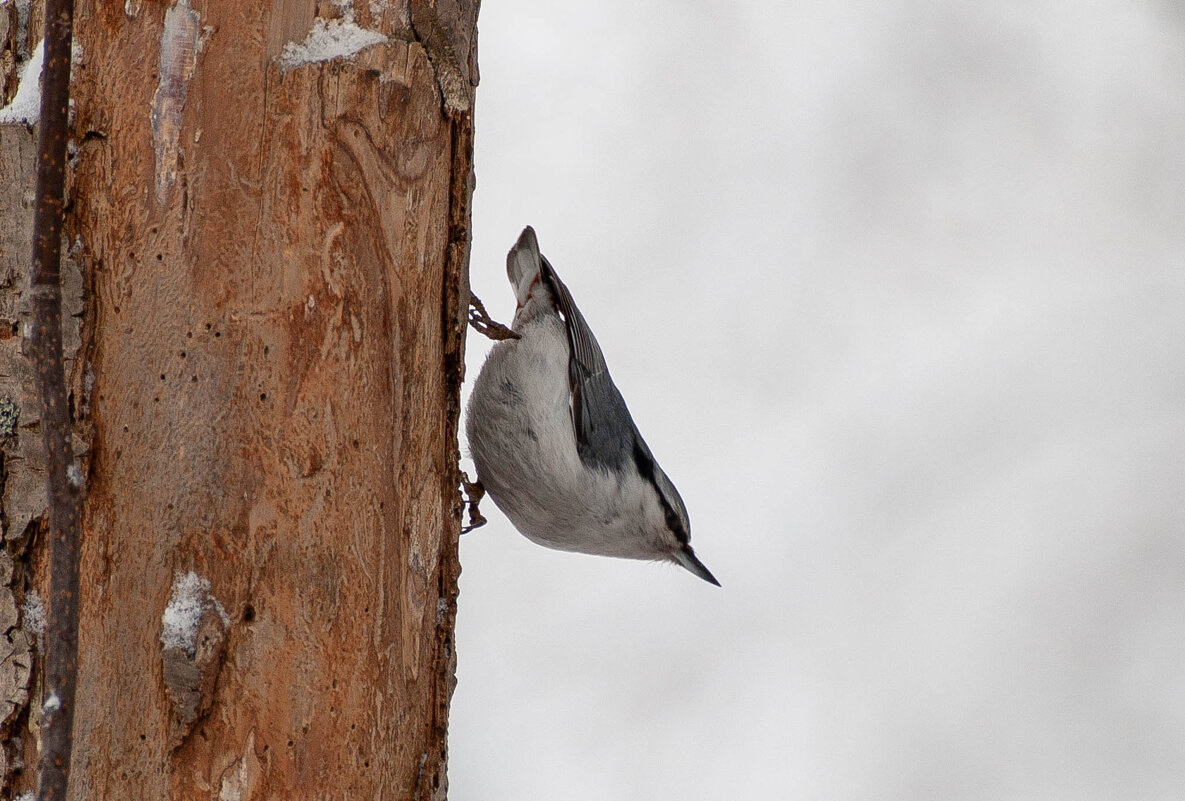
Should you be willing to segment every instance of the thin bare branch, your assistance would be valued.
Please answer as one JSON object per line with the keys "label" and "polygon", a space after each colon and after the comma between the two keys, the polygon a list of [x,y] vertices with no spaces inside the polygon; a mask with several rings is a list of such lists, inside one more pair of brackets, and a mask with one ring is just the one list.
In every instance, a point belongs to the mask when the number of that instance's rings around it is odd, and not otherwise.
{"label": "thin bare branch", "polygon": [[60,252],[68,119],[73,0],[48,0],[45,13],[44,58],[31,273],[33,316],[31,350],[41,403],[41,427],[46,450],[49,509],[49,610],[41,750],[38,772],[38,797],[44,801],[65,800],[71,755],[77,667],[79,564],[79,514],[82,478],[73,463],[70,418],[64,376],[61,317]]}

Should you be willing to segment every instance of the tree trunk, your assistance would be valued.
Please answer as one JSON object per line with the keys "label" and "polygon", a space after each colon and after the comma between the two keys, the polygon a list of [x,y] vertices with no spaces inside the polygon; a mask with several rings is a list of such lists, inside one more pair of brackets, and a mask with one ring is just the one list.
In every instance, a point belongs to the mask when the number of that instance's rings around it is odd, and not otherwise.
{"label": "tree trunk", "polygon": [[[447,707],[453,686],[459,504],[456,437],[466,313],[476,1],[257,4],[228,0],[172,4],[80,2],[76,12],[72,139],[77,146],[67,231],[87,292],[71,397],[86,451],[79,678],[71,799],[444,798]],[[36,543],[16,560],[15,595],[44,584]],[[24,735],[24,764],[35,764],[35,713],[19,712],[0,736]],[[6,466],[38,430],[24,418],[5,449]],[[5,265],[27,265],[28,250],[4,253]],[[13,775],[12,791],[33,787],[27,772]],[[4,497],[6,522],[12,518],[9,468]],[[19,138],[4,127],[4,159]]]}

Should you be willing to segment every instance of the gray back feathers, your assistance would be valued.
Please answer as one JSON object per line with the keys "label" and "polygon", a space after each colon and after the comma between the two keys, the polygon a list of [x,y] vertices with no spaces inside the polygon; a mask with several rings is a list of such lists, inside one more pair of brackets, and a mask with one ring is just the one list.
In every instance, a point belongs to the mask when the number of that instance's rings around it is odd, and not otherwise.
{"label": "gray back feathers", "polygon": [[539,251],[533,229],[527,227],[508,258],[508,271],[517,288],[533,284],[532,265],[553,295],[557,311],[564,323],[569,345],[569,381],[572,418],[579,457],[590,468],[617,472],[632,465],[639,475],[654,486],[664,509],[667,525],[679,541],[687,543],[690,536],[689,519],[683,502],[673,484],[657,463],[637,428],[621,394],[612,380],[602,351],[594,335],[567,288],[550,263]]}

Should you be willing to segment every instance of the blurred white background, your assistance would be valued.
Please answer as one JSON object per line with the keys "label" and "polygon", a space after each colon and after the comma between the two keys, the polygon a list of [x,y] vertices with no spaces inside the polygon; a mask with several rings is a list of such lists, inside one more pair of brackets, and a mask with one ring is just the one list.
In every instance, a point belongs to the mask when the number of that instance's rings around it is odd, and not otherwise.
{"label": "blurred white background", "polygon": [[[694,0],[486,1],[481,8],[473,288],[494,315],[508,323],[515,305],[504,271],[505,252],[528,222],[594,328],[641,431],[688,503],[697,552],[725,586],[718,590],[673,567],[550,552],[520,537],[487,499],[488,527],[463,537],[458,684],[451,717],[450,787],[453,801],[561,801],[737,799],[1135,801],[1185,798],[1185,6],[1176,0],[1065,2]],[[491,344],[470,331],[469,379]]]}

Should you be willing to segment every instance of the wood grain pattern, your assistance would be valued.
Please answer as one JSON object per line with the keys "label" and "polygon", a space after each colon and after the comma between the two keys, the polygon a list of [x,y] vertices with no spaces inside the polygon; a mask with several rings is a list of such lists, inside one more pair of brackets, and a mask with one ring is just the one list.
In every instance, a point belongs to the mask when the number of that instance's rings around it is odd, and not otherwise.
{"label": "wood grain pattern", "polygon": [[[84,524],[81,655],[71,798],[444,798],[447,705],[453,686],[458,517],[456,429],[464,342],[472,159],[472,109],[446,109],[440,83],[406,4],[356,3],[354,21],[392,37],[347,59],[282,70],[274,56],[313,25],[313,15],[340,16],[340,4],[193,2],[198,46],[173,75],[160,55],[171,5],[90,2],[77,6],[74,138],[79,147],[70,221],[91,294],[82,345],[86,369],[75,370],[76,409],[89,409],[93,437]],[[162,675],[161,618],[175,574],[191,570],[206,580],[230,618],[209,709],[180,740]],[[449,47],[474,81],[475,2],[434,8]],[[166,139],[153,127],[153,105],[170,114]]]}

